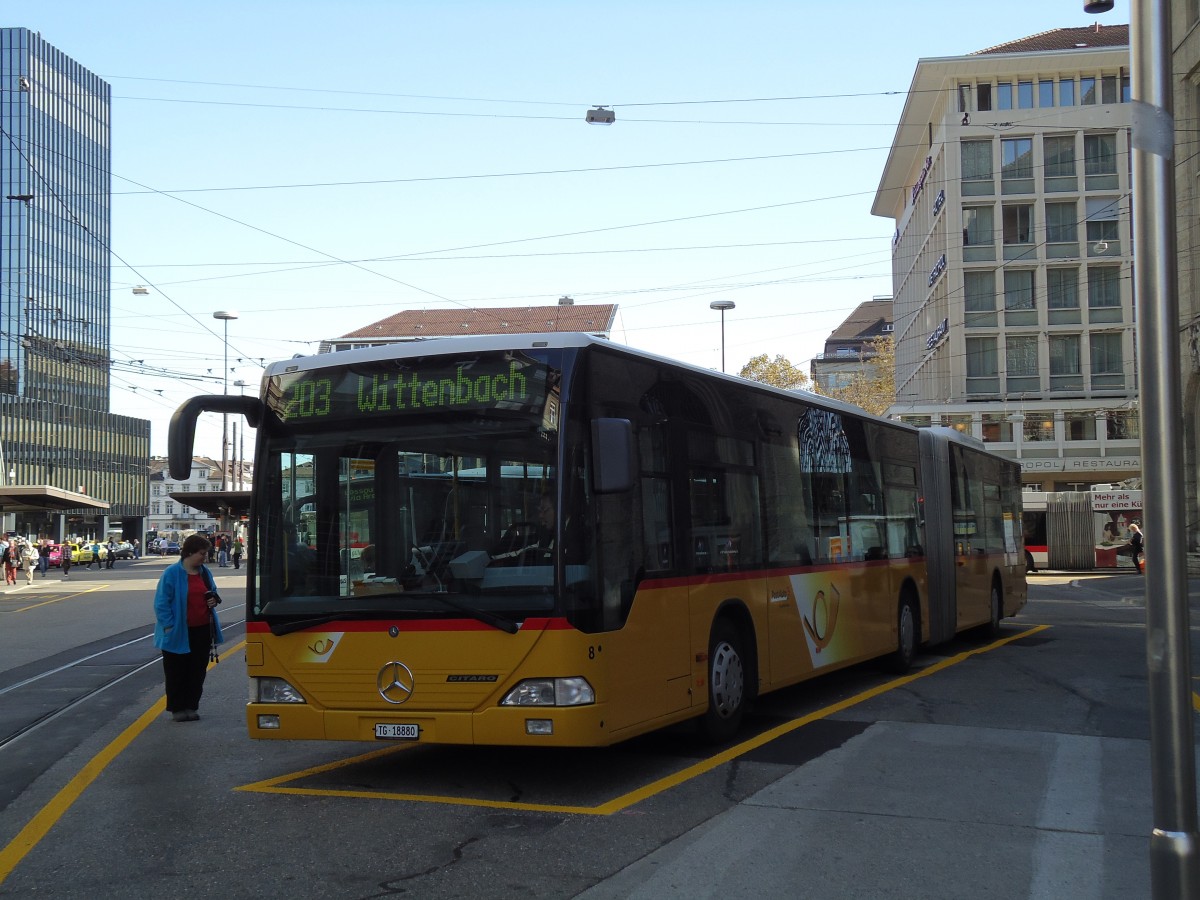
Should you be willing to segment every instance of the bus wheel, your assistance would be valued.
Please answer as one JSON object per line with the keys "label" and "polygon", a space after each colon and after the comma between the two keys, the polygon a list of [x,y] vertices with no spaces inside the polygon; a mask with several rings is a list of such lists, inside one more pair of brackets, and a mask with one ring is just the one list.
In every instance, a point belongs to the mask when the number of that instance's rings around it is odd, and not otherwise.
{"label": "bus wheel", "polygon": [[1001,629],[1000,625],[1002,617],[1002,600],[1000,584],[994,580],[992,584],[990,599],[990,617],[987,632],[991,638],[995,638],[999,637],[1001,633]]}
{"label": "bus wheel", "polygon": [[728,740],[736,733],[740,725],[745,706],[745,677],[741,637],[738,631],[728,619],[721,618],[715,622],[710,639],[709,660],[709,695],[708,708],[702,721],[702,732],[709,741],[718,742]]}
{"label": "bus wheel", "polygon": [[917,614],[912,594],[906,591],[899,600],[897,624],[898,645],[891,658],[891,671],[902,675],[911,668],[917,652],[918,636]]}

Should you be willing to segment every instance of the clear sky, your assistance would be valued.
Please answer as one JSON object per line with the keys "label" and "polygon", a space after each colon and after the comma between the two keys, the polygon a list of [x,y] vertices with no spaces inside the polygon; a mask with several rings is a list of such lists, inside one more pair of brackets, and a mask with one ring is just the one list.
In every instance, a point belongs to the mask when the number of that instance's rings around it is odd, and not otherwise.
{"label": "clear sky", "polygon": [[[241,379],[256,392],[263,362],[316,351],[318,344],[407,308],[543,305],[561,297],[620,305],[614,340],[715,369],[721,365],[720,317],[708,305],[719,298],[736,302],[725,321],[726,369],[733,372],[761,352],[804,366],[856,304],[890,292],[890,222],[870,216],[871,203],[918,58],[960,55],[1054,28],[1128,23],[1128,1],[1102,17],[1084,15],[1081,0],[1018,0],[992,5],[949,0],[719,2],[463,2],[214,0],[203,4],[44,0],[7,9],[2,25],[28,27],[113,85],[113,358],[112,394],[112,411],[152,419],[152,453],[164,454],[169,416],[189,395],[222,391],[223,325],[211,313],[230,309],[228,384]],[[196,452],[220,458],[220,417],[209,416],[197,431]],[[615,125],[586,125],[584,112],[600,103],[616,110]]]}

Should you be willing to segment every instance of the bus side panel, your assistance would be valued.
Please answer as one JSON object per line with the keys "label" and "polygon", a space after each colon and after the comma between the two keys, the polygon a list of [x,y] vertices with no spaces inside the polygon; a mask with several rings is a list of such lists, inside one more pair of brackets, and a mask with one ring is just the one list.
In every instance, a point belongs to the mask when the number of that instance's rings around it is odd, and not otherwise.
{"label": "bus side panel", "polygon": [[927,429],[920,431],[921,475],[921,487],[926,515],[925,526],[925,553],[928,569],[928,640],[935,644],[949,639],[955,634],[957,619],[954,525],[952,512],[948,445],[943,437]]}
{"label": "bus side panel", "polygon": [[693,657],[687,630],[681,626],[686,615],[688,599],[687,587],[666,585],[638,590],[625,624],[620,630],[592,636],[601,648],[606,664],[608,694],[613,700],[607,722],[608,731],[619,732],[675,712],[688,709],[694,701],[691,689]]}

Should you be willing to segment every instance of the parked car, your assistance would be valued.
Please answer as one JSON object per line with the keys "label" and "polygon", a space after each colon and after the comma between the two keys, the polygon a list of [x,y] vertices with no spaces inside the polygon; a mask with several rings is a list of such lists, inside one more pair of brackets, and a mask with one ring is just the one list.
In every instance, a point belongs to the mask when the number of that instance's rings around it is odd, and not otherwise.
{"label": "parked car", "polygon": [[93,552],[90,544],[71,543],[62,546],[69,549],[71,556],[71,561],[73,565],[87,564],[93,562]]}
{"label": "parked car", "polygon": [[165,555],[171,555],[178,556],[180,552],[180,545],[178,541],[171,540],[166,543],[165,548],[162,552]]}
{"label": "parked car", "polygon": [[44,548],[47,555],[48,566],[53,567],[61,567],[62,544],[51,544]]}
{"label": "parked car", "polygon": [[116,544],[113,553],[113,558],[117,560],[125,560],[134,558],[134,551],[132,543],[128,542],[121,542]]}

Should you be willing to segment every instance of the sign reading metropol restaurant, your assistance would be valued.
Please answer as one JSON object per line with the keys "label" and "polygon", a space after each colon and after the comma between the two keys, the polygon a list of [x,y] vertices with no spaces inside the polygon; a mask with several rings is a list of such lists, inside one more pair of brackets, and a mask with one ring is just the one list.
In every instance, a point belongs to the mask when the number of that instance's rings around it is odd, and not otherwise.
{"label": "sign reading metropol restaurant", "polygon": [[1020,460],[1022,472],[1109,472],[1133,470],[1141,471],[1141,457],[1087,457],[1085,458],[1024,458]]}

